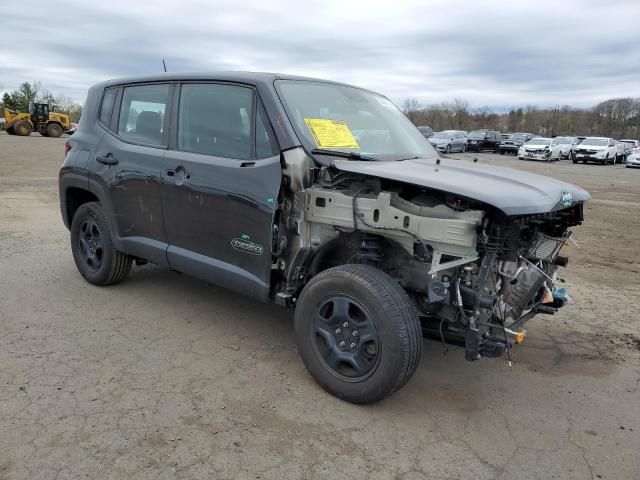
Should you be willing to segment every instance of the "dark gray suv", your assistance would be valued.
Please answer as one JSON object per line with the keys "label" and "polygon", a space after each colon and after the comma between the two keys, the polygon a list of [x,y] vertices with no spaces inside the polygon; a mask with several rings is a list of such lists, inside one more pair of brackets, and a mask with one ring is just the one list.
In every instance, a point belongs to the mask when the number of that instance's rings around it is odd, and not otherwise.
{"label": "dark gray suv", "polygon": [[62,218],[70,231],[72,252],[77,268],[89,283],[104,286],[124,280],[134,264],[156,263],[263,301],[272,301],[295,310],[294,327],[299,353],[312,376],[329,392],[354,403],[376,402],[402,387],[414,373],[420,360],[423,334],[462,344],[468,360],[502,355],[524,338],[523,325],[538,313],[553,313],[567,299],[564,291],[553,286],[555,269],[567,261],[559,252],[574,226],[582,222],[583,204],[590,196],[576,186],[526,173],[440,157],[416,127],[384,96],[359,88],[328,81],[263,73],[225,73],[217,74],[176,74],[118,79],[91,87],[77,132],[69,139],[59,181]]}

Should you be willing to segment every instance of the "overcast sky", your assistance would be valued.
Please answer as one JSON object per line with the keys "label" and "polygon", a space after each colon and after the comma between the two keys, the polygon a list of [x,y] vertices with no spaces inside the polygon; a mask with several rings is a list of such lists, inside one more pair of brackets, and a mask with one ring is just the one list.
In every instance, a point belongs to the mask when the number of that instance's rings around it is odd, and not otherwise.
{"label": "overcast sky", "polygon": [[499,109],[530,104],[589,106],[611,97],[640,96],[640,0],[571,0],[501,1],[470,0],[463,2],[397,0],[393,2],[338,0],[308,2],[301,0],[220,1],[210,0],[47,1],[3,2],[0,20],[3,41],[0,47],[0,90],[14,90],[22,81],[39,80],[47,90],[82,101],[90,84],[113,77],[162,71],[161,59],[165,57],[169,71],[250,70],[300,74],[348,82],[384,93],[400,106],[407,97],[415,97],[424,105],[463,97],[475,108],[486,106]]}

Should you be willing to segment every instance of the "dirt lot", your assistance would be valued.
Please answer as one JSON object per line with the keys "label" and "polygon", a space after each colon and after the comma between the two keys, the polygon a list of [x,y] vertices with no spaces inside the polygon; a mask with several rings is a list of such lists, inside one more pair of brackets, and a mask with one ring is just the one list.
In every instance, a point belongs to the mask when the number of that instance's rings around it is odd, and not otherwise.
{"label": "dirt lot", "polygon": [[76,271],[58,208],[57,173],[63,154],[64,139],[10,137],[0,133],[0,479],[227,479],[283,478],[392,479],[532,479],[640,479],[640,325],[637,315],[640,304],[640,172],[614,166],[531,163],[489,154],[477,154],[480,162],[508,165],[571,181],[589,190],[594,198],[586,208],[586,224],[577,229],[569,267],[560,273],[575,302],[554,317],[538,317],[529,324],[527,341],[513,351],[513,368],[503,359],[466,363],[461,349],[452,346],[445,357],[438,342],[425,341],[423,361],[410,384],[381,404],[363,407],[346,404],[324,393],[307,374],[295,350],[291,312],[259,303],[154,266],[136,268],[126,282],[110,288],[88,286]]}

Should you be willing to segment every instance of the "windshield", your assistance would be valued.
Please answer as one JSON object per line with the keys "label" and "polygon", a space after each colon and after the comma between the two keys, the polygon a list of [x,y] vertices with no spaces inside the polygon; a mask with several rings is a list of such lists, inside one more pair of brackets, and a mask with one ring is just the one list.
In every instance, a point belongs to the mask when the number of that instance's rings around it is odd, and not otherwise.
{"label": "windshield", "polygon": [[439,132],[435,134],[434,134],[432,138],[451,138],[454,134],[454,132],[442,131],[444,132]]}
{"label": "windshield", "polygon": [[513,140],[526,141],[526,136],[521,134],[512,134],[508,136],[508,139]]}
{"label": "windshield", "polygon": [[527,142],[527,144],[532,145],[551,145],[551,141],[550,139],[538,138],[534,138]]}
{"label": "windshield", "polygon": [[583,140],[581,144],[581,145],[602,146],[607,146],[608,144],[608,140],[606,139],[602,139],[588,138],[584,140]]}
{"label": "windshield", "polygon": [[362,155],[380,160],[398,160],[418,157],[423,158],[436,158],[438,154],[429,142],[397,107],[385,97],[358,88],[322,82],[291,80],[279,80],[275,84],[286,111],[300,139],[309,150],[318,149],[346,152],[356,152]]}
{"label": "windshield", "polygon": [[570,144],[572,143],[572,139],[570,138],[561,138],[559,137],[555,139],[555,143],[561,145]]}
{"label": "windshield", "polygon": [[483,139],[485,136],[486,132],[484,131],[472,131],[466,136],[469,138],[479,138]]}

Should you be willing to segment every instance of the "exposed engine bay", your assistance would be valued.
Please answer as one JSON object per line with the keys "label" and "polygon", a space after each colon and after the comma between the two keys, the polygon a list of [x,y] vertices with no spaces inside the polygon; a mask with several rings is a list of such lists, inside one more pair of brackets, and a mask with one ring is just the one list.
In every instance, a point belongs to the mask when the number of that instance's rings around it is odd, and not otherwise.
{"label": "exposed engine bay", "polygon": [[565,291],[555,285],[556,269],[567,265],[569,259],[559,253],[571,234],[570,228],[583,221],[582,202],[548,212],[522,215],[508,215],[493,206],[457,195],[392,180],[342,171],[331,166],[312,166],[303,150],[285,151],[284,181],[275,218],[273,245],[273,273],[277,289],[273,293],[277,303],[293,305],[305,282],[324,269],[347,263],[369,264],[384,271],[397,280],[409,295],[420,317],[425,335],[464,345],[466,360],[502,356],[514,344],[524,340],[524,324],[537,314],[553,314],[569,300]]}

